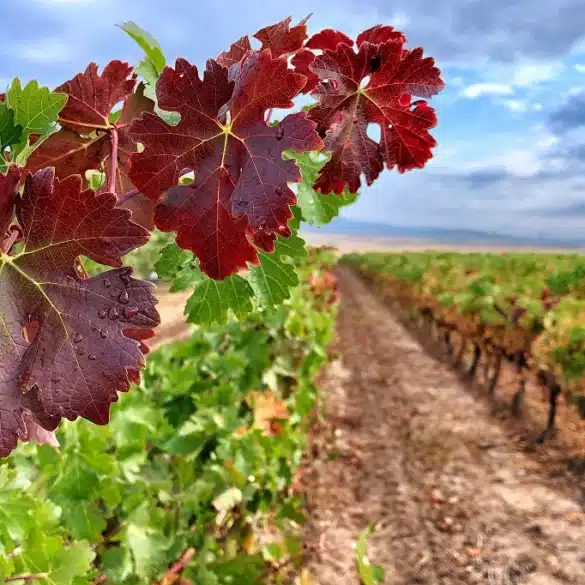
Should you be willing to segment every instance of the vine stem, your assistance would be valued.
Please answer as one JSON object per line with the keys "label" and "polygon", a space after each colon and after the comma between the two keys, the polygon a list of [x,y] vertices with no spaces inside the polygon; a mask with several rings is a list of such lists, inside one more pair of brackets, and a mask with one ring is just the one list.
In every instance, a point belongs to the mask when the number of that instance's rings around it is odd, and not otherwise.
{"label": "vine stem", "polygon": [[131,199],[139,193],[138,189],[134,188],[122,195],[118,197],[118,205],[121,205],[125,203]]}
{"label": "vine stem", "polygon": [[112,150],[111,157],[111,164],[109,180],[108,185],[108,192],[115,193],[116,189],[117,162],[119,139],[117,130],[114,126],[111,130],[111,146]]}
{"label": "vine stem", "polygon": [[8,577],[3,580],[4,583],[19,581],[23,580],[26,581],[31,581],[35,579],[48,579],[48,573],[35,573],[37,574],[32,574],[13,577]]}
{"label": "vine stem", "polygon": [[161,585],[165,585],[173,582],[173,577],[183,572],[183,571],[196,553],[196,549],[190,546],[183,554],[178,561],[175,562],[166,573],[161,581]]}
{"label": "vine stem", "polygon": [[13,246],[16,242],[20,236],[19,229],[12,229],[12,225],[11,230],[12,230],[8,238],[4,241],[0,247],[0,252],[4,253],[9,254]]}

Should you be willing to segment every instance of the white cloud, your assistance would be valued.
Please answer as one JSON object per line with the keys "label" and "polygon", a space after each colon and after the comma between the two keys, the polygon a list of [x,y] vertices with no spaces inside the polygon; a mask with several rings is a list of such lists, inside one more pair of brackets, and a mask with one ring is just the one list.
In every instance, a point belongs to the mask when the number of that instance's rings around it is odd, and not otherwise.
{"label": "white cloud", "polygon": [[503,103],[505,107],[514,112],[524,112],[528,109],[526,103],[518,100],[505,100]]}
{"label": "white cloud", "polygon": [[550,147],[558,143],[559,142],[559,138],[553,135],[549,135],[541,139],[536,142],[537,147],[545,149]]}
{"label": "white cloud", "polygon": [[551,62],[547,63],[527,62],[517,65],[513,73],[511,83],[516,86],[523,87],[528,87],[540,83],[549,81],[555,78],[563,71],[564,67],[562,63]]}
{"label": "white cloud", "polygon": [[466,98],[473,99],[477,98],[483,95],[512,95],[514,92],[513,88],[509,85],[493,83],[479,83],[477,84],[471,85],[465,88],[462,93]]}
{"label": "white cloud", "polygon": [[46,38],[30,43],[16,46],[15,50],[22,59],[38,63],[67,62],[71,57],[71,49],[70,45],[56,38]]}
{"label": "white cloud", "polygon": [[581,73],[585,73],[585,64],[575,64],[574,67],[577,72]]}

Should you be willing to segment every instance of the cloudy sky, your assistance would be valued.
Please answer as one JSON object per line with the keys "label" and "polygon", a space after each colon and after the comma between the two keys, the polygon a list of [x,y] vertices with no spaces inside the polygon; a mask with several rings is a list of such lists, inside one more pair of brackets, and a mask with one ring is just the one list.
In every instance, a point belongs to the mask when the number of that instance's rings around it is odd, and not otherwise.
{"label": "cloudy sky", "polygon": [[15,75],[26,81],[33,78],[52,87],[72,77],[92,60],[102,65],[115,58],[137,63],[141,56],[138,48],[115,25],[132,19],[159,39],[169,61],[180,55],[201,66],[236,39],[291,15],[296,21],[313,12],[308,32],[334,27],[352,36],[375,24],[391,24],[407,33],[408,47],[423,46],[426,54],[435,57],[448,87],[431,102],[438,111],[439,125],[433,132],[439,143],[433,161],[423,170],[401,175],[386,172],[370,189],[364,189],[360,200],[347,215],[355,219],[407,225],[479,229],[529,235],[585,235],[585,3],[581,0],[561,0],[537,3],[531,0],[389,0],[295,0],[288,5],[264,0],[216,0],[204,3],[193,0],[1,0],[0,21],[3,57],[0,84],[4,88]]}

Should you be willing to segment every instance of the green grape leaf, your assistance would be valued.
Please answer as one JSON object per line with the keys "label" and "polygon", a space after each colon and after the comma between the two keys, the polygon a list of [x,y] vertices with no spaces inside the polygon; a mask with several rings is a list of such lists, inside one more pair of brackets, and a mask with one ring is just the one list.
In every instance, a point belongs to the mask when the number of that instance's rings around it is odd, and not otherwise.
{"label": "green grape leaf", "polygon": [[251,266],[247,278],[256,296],[266,309],[280,304],[290,297],[290,290],[298,285],[299,279],[294,265],[285,258],[297,259],[307,255],[304,240],[295,235],[285,238],[277,238],[275,249],[271,254],[259,251],[260,264],[256,266]]}
{"label": "green grape leaf", "polygon": [[121,583],[131,576],[133,571],[132,559],[127,549],[119,547],[114,547],[107,550],[102,557],[101,568],[108,578],[114,583]]}
{"label": "green grape leaf", "polygon": [[228,312],[230,308],[239,321],[245,318],[253,309],[252,301],[253,290],[247,280],[238,275],[232,275],[221,281],[216,281],[205,276],[195,287],[194,292],[187,302],[185,312],[189,322],[201,325],[221,324],[227,322]]}
{"label": "green grape leaf", "polygon": [[6,148],[13,145],[18,144],[21,139],[23,131],[23,127],[20,125],[15,123],[15,116],[14,111],[7,107],[6,104],[0,102],[0,154],[2,157]]}
{"label": "green grape leaf", "polygon": [[48,537],[39,530],[35,530],[29,539],[25,550],[21,557],[31,573],[46,575],[45,582],[51,585],[70,585],[75,578],[83,576],[89,571],[95,555],[87,542],[73,542],[68,546],[64,546],[63,538],[55,536]]}
{"label": "green grape leaf", "polygon": [[65,524],[71,531],[72,537],[76,540],[87,540],[93,542],[97,540],[106,526],[105,519],[98,509],[96,503],[89,503],[85,501],[80,501],[76,502],[70,502],[67,506],[63,508],[63,519]]}
{"label": "green grape leaf", "polygon": [[15,78],[11,86],[6,93],[6,103],[14,112],[14,118],[16,123],[22,126],[27,133],[44,134],[57,120],[59,112],[63,109],[68,99],[66,94],[51,92],[47,87],[40,87],[36,80],[30,81],[23,89],[19,78]]}
{"label": "green grape leaf", "polygon": [[134,524],[129,524],[127,531],[127,542],[132,554],[134,561],[136,575],[144,579],[152,579],[167,562],[168,553],[171,543],[168,537],[161,533],[153,530],[144,528]]}
{"label": "green grape leaf", "polygon": [[[151,35],[135,23],[131,21],[128,21],[119,27],[126,33],[141,47],[145,54],[146,58],[136,70],[139,75],[144,75],[139,69],[144,62],[146,61],[156,77],[161,73],[166,63],[166,59],[162,50],[157,40]],[[151,83],[151,80],[145,77],[145,80]]]}
{"label": "green grape leaf", "polygon": [[159,277],[166,282],[172,282],[170,290],[173,292],[180,292],[185,290],[190,286],[200,280],[203,276],[197,267],[196,260],[192,252],[183,250],[173,242],[162,249],[159,260],[155,263],[154,269]]}
{"label": "green grape leaf", "polygon": [[321,225],[329,223],[334,217],[338,216],[341,208],[355,202],[359,194],[350,192],[347,188],[340,194],[322,194],[315,191],[313,187],[323,166],[328,162],[330,156],[313,152],[308,152],[301,154],[288,150],[283,158],[294,159],[301,170],[302,180],[297,187],[297,204],[301,211],[304,219],[307,223]]}

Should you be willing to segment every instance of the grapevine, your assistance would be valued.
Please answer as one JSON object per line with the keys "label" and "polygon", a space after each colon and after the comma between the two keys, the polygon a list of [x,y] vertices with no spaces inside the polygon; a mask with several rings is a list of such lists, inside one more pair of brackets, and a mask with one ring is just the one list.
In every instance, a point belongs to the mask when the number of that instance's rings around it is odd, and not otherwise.
{"label": "grapevine", "polygon": [[568,403],[574,403],[584,416],[583,385],[585,370],[585,330],[582,319],[585,309],[585,290],[583,286],[585,264],[580,254],[551,254],[507,253],[502,255],[474,253],[468,254],[429,252],[398,255],[384,254],[348,255],[345,260],[373,282],[390,291],[395,302],[423,327],[427,339],[433,336],[444,345],[448,356],[457,366],[461,366],[464,354],[471,349],[471,359],[466,372],[469,379],[475,380],[481,361],[484,367],[484,378],[489,395],[493,398],[505,359],[512,363],[516,372],[517,387],[510,406],[513,416],[520,416],[528,377],[532,378],[548,394],[549,410],[547,425],[539,440],[554,434],[558,397],[564,395]]}
{"label": "grapevine", "polygon": [[[431,157],[435,141],[429,132],[437,123],[434,110],[423,100],[439,92],[444,85],[432,58],[423,58],[422,49],[405,49],[406,37],[391,26],[378,25],[361,33],[355,41],[330,28],[307,37],[307,18],[292,28],[290,18],[254,34],[262,46],[256,50],[245,36],[216,58],[208,60],[203,72],[183,58],[168,66],[158,42],[132,22],[121,26],[143,49],[146,56],[136,68],[115,59],[100,70],[95,62],[54,91],[15,79],[0,101],[0,243],[0,456],[6,457],[21,440],[50,440],[61,420],[82,417],[100,425],[109,422],[110,405],[138,379],[159,320],[153,286],[133,276],[133,266],[123,266],[124,255],[145,245],[153,233],[176,234],[176,242],[166,245],[156,266],[157,273],[195,290],[185,310],[190,321],[206,324],[225,321],[229,313],[241,318],[258,308],[269,312],[282,303],[299,282],[291,259],[305,255],[303,240],[297,235],[301,221],[330,222],[343,206],[354,202],[363,177],[370,186],[384,169],[403,171],[422,168]],[[274,109],[291,110],[302,93],[313,97],[313,105],[272,121]],[[372,122],[382,127],[379,142],[367,136]]]}

